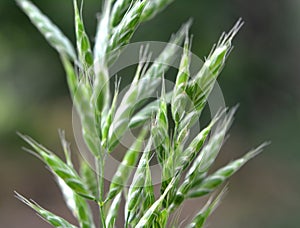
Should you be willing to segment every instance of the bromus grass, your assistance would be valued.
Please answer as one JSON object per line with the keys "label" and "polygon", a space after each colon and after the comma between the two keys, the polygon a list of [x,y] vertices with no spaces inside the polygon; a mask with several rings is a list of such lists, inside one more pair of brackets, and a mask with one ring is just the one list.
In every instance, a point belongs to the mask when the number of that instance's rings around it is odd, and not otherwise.
{"label": "bromus grass", "polygon": [[[76,41],[76,48],[57,26],[52,23],[41,11],[28,0],[15,0],[53,48],[57,50],[65,70],[71,96],[82,126],[82,136],[95,161],[96,172],[82,159],[79,172],[72,166],[71,149],[61,130],[60,137],[66,159],[61,159],[57,155],[28,136],[20,134],[30,147],[29,151],[41,159],[48,167],[55,177],[64,197],[66,204],[79,223],[74,225],[20,195],[16,193],[16,197],[33,209],[46,221],[55,227],[71,227],[92,228],[97,226],[111,228],[115,226],[120,213],[124,214],[124,227],[166,227],[172,223],[170,215],[178,209],[186,199],[212,194],[211,198],[195,216],[187,227],[203,227],[207,218],[219,204],[227,187],[219,191],[219,187],[248,161],[262,151],[264,144],[252,150],[242,157],[211,173],[210,169],[218,155],[233,119],[236,109],[221,109],[212,119],[208,125],[192,137],[191,130],[200,117],[217,78],[221,72],[232,49],[232,40],[243,24],[240,19],[229,32],[223,34],[206,59],[200,70],[193,76],[190,70],[191,62],[191,40],[189,36],[190,21],[183,25],[176,34],[171,37],[169,43],[152,64],[147,62],[151,55],[146,46],[141,50],[140,59],[134,78],[125,94],[120,98],[120,81],[116,80],[114,92],[111,91],[109,71],[110,67],[119,57],[123,46],[128,44],[137,27],[142,23],[152,18],[173,0],[105,0],[102,15],[98,22],[95,43],[92,45],[86,32],[77,0],[73,0]],[[104,192],[104,169],[107,157],[112,153],[116,153],[115,149],[121,142],[122,136],[135,127],[139,133],[133,144],[129,147],[111,181],[108,192]],[[176,51],[175,46],[183,46],[183,51],[174,87],[171,92],[166,92],[164,75],[169,69]],[[157,161],[161,171],[160,195],[155,194],[151,165],[153,160]],[[91,202],[99,206],[99,222],[95,223],[90,207]],[[159,97],[151,102],[141,102],[152,96],[162,86]],[[121,205],[123,200],[125,205],[123,213]]]}

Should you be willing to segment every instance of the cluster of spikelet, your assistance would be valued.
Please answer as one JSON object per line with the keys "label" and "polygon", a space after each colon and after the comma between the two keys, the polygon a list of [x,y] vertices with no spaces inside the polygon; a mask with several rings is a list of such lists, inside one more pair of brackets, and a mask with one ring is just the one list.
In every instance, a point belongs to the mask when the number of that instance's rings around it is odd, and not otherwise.
{"label": "cluster of spikelet", "polygon": [[[74,6],[76,41],[76,48],[62,32],[28,0],[17,0],[17,3],[47,40],[51,46],[57,50],[64,66],[72,99],[79,115],[82,127],[82,136],[95,159],[96,173],[82,160],[79,172],[74,169],[71,159],[71,149],[62,132],[60,133],[63,150],[65,154],[65,161],[26,135],[20,135],[31,147],[30,151],[39,157],[48,167],[55,176],[68,207],[78,221],[78,226],[82,228],[94,228],[95,222],[89,204],[95,202],[99,207],[99,227],[114,228],[121,209],[121,201],[125,201],[124,214],[124,227],[164,227],[171,226],[170,215],[179,208],[186,199],[211,194],[250,159],[262,151],[263,146],[253,149],[241,158],[233,161],[214,172],[208,172],[219,152],[227,132],[232,122],[235,109],[220,110],[213,120],[192,139],[189,132],[199,118],[204,108],[215,81],[222,70],[232,47],[232,40],[242,25],[240,20],[229,33],[223,34],[206,59],[201,69],[195,76],[190,74],[190,39],[188,33],[190,22],[186,23],[172,38],[156,60],[151,64],[145,64],[143,60],[137,67],[136,74],[126,94],[120,98],[117,83],[114,92],[110,92],[109,77],[109,68],[118,57],[124,45],[128,44],[137,27],[142,23],[150,19],[173,1],[171,0],[106,0],[99,23],[93,49],[84,27],[77,1],[74,0]],[[127,151],[112,180],[108,192],[104,192],[104,167],[107,155],[114,152],[124,134],[132,128],[138,128],[140,132],[136,140]],[[173,45],[184,46],[174,88],[170,93],[165,93],[163,76],[168,69],[176,50]],[[35,210],[43,219],[55,227],[76,227],[64,219],[48,211],[37,204],[16,193],[18,198]],[[207,218],[218,205],[226,189],[224,189],[217,194],[213,194],[207,203],[192,219],[188,227],[202,227]],[[161,168],[161,177],[160,196],[155,195],[150,170],[150,161],[155,157]],[[151,96],[161,84],[162,88],[160,97],[149,103],[138,102]],[[146,60],[148,54],[145,50],[141,57]],[[121,106],[116,102],[121,99]],[[128,183],[131,176],[132,182]]]}

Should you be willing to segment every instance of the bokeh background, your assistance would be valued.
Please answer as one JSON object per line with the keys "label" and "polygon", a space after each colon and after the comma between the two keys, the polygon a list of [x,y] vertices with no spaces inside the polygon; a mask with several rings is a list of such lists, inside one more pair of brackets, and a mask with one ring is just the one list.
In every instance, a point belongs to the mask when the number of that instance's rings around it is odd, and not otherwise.
{"label": "bokeh background", "polygon": [[[190,18],[195,19],[191,30],[194,36],[192,51],[202,58],[206,56],[223,31],[228,31],[240,16],[244,19],[245,25],[234,41],[234,49],[219,80],[227,105],[240,104],[236,119],[224,148],[218,160],[218,165],[237,157],[251,148],[266,140],[272,140],[272,145],[267,148],[264,153],[249,163],[229,181],[230,190],[220,207],[209,220],[209,227],[236,228],[300,228],[300,142],[299,138],[300,118],[300,63],[300,1],[292,0],[208,0],[176,0],[168,9],[151,21],[141,25],[133,39],[135,41],[149,40],[168,41],[170,34],[177,30],[181,24]],[[53,178],[41,162],[21,149],[24,144],[15,133],[19,131],[29,134],[45,145],[60,153],[60,149],[57,129],[65,129],[68,138],[72,140],[71,105],[63,70],[57,54],[46,42],[12,0],[1,0],[0,5],[0,174],[0,227],[6,228],[49,227],[28,208],[14,198],[14,190],[34,199],[46,208],[71,219],[71,215],[65,207]],[[51,0],[40,1],[35,2],[74,42],[72,1]],[[86,0],[84,6],[84,18],[88,32],[91,37],[95,36],[96,15],[101,9],[101,0]],[[191,215],[196,207],[201,205],[191,200],[189,206],[185,207],[182,213]]]}

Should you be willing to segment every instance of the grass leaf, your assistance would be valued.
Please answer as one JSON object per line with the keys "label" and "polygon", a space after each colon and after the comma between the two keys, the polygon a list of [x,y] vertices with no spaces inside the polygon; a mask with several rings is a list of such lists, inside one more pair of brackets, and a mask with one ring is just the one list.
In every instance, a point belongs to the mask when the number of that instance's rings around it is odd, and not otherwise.
{"label": "grass leaf", "polygon": [[141,157],[136,170],[134,176],[133,180],[129,188],[127,196],[127,200],[125,206],[125,220],[126,224],[130,224],[135,218],[137,214],[139,209],[138,210],[139,204],[143,201],[142,196],[143,188],[144,190],[146,182],[147,174],[147,167],[149,166],[150,158],[150,154],[152,143],[152,138],[150,137],[148,141],[147,145]]}
{"label": "grass leaf", "polygon": [[251,159],[257,155],[262,152],[263,148],[269,143],[265,143],[252,150],[245,155],[243,157],[231,162],[227,165],[221,168],[214,173],[205,178],[200,184],[193,187],[188,194],[188,197],[199,197],[207,194],[215,190],[218,186],[222,184],[245,164]]}
{"label": "grass leaf", "polygon": [[152,223],[154,215],[158,210],[167,194],[173,186],[175,179],[174,177],[171,182],[170,182],[168,186],[165,190],[163,194],[159,197],[159,199],[155,201],[149,209],[145,212],[143,216],[140,220],[139,223],[134,227],[137,228],[142,228]]}
{"label": "grass leaf", "polygon": [[215,198],[211,197],[203,208],[197,213],[193,219],[192,223],[188,225],[188,228],[201,228],[204,226],[205,222],[207,219],[213,212],[218,206],[221,202],[227,190],[226,186]]}
{"label": "grass leaf", "polygon": [[37,204],[28,200],[17,192],[15,192],[17,198],[25,204],[27,205],[37,212],[43,219],[54,227],[63,228],[75,228],[77,227],[73,225],[68,222],[64,219],[46,210]]}
{"label": "grass leaf", "polygon": [[56,155],[39,144],[31,138],[27,136],[23,135],[20,134],[20,137],[30,145],[35,151],[35,152],[41,160],[45,163],[56,176],[60,178],[75,192],[83,197],[88,198],[86,199],[96,200],[95,196],[92,195],[86,188],[86,187],[79,176],[73,168],[68,165],[64,162],[58,157]]}
{"label": "grass leaf", "polygon": [[121,202],[122,196],[122,192],[119,192],[115,197],[112,202],[110,206],[107,214],[105,223],[107,228],[113,228],[115,227],[115,223],[118,216],[118,213]]}
{"label": "grass leaf", "polygon": [[77,0],[73,0],[74,9],[75,21],[76,40],[77,42],[77,49],[80,62],[85,71],[89,71],[93,64],[93,57],[92,55],[90,42],[88,37],[85,31],[84,25],[78,9]]}
{"label": "grass leaf", "polygon": [[61,31],[61,30],[48,19],[34,4],[27,0],[16,0],[16,1],[20,7],[27,15],[30,19],[31,21],[43,35],[52,47],[53,47],[57,50],[59,54],[63,55],[67,55],[72,61],[76,61],[76,56],[74,48],[72,44],[69,40]]}
{"label": "grass leaf", "polygon": [[140,153],[142,150],[143,142],[148,131],[147,128],[144,128],[136,140],[126,153],[114,176],[113,176],[106,201],[111,199],[116,196],[119,192],[121,192],[126,185],[129,178],[138,160]]}
{"label": "grass leaf", "polygon": [[81,160],[80,167],[80,175],[82,179],[82,180],[87,188],[93,195],[97,195],[98,194],[97,185],[97,180],[96,175],[97,175],[93,169],[86,161]]}
{"label": "grass leaf", "polygon": [[153,18],[155,15],[161,11],[175,0],[151,0],[150,3],[151,4],[148,4],[143,12],[142,17],[142,21],[146,21]]}

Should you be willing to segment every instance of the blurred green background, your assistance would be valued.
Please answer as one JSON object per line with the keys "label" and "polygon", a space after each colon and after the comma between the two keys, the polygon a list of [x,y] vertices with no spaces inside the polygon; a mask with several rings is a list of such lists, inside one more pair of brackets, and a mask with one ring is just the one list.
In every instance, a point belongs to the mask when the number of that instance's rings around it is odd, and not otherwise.
{"label": "blurred green background", "polygon": [[[153,20],[141,25],[132,41],[154,40],[168,41],[170,34],[176,31],[182,23],[191,18],[195,19],[191,30],[194,36],[192,51],[202,59],[206,56],[223,31],[228,31],[240,16],[244,19],[245,25],[234,41],[234,49],[219,80],[227,105],[231,106],[240,103],[235,122],[230,132],[230,136],[218,160],[218,165],[237,157],[252,147],[266,140],[272,140],[272,145],[267,148],[264,153],[252,161],[229,181],[230,190],[220,207],[209,220],[209,227],[236,228],[295,228],[300,227],[300,142],[299,138],[300,116],[300,60],[300,1],[290,0],[230,0],[226,1],[216,0],[177,0],[171,6]],[[46,42],[12,0],[1,0],[0,5],[0,132],[0,227],[16,228],[21,227],[49,227],[31,211],[14,198],[14,190],[34,199],[43,206],[61,215],[72,218],[63,203],[54,179],[41,162],[20,149],[24,144],[15,133],[19,131],[30,135],[53,150],[60,149],[57,128],[65,129],[68,137],[72,140],[71,105],[63,70],[57,54]],[[40,1],[34,2],[74,41],[72,1],[51,0]],[[84,18],[88,32],[91,37],[95,36],[96,15],[101,9],[101,2],[97,0],[86,0],[84,6]],[[200,204],[191,200],[183,209],[182,213],[190,216]]]}

